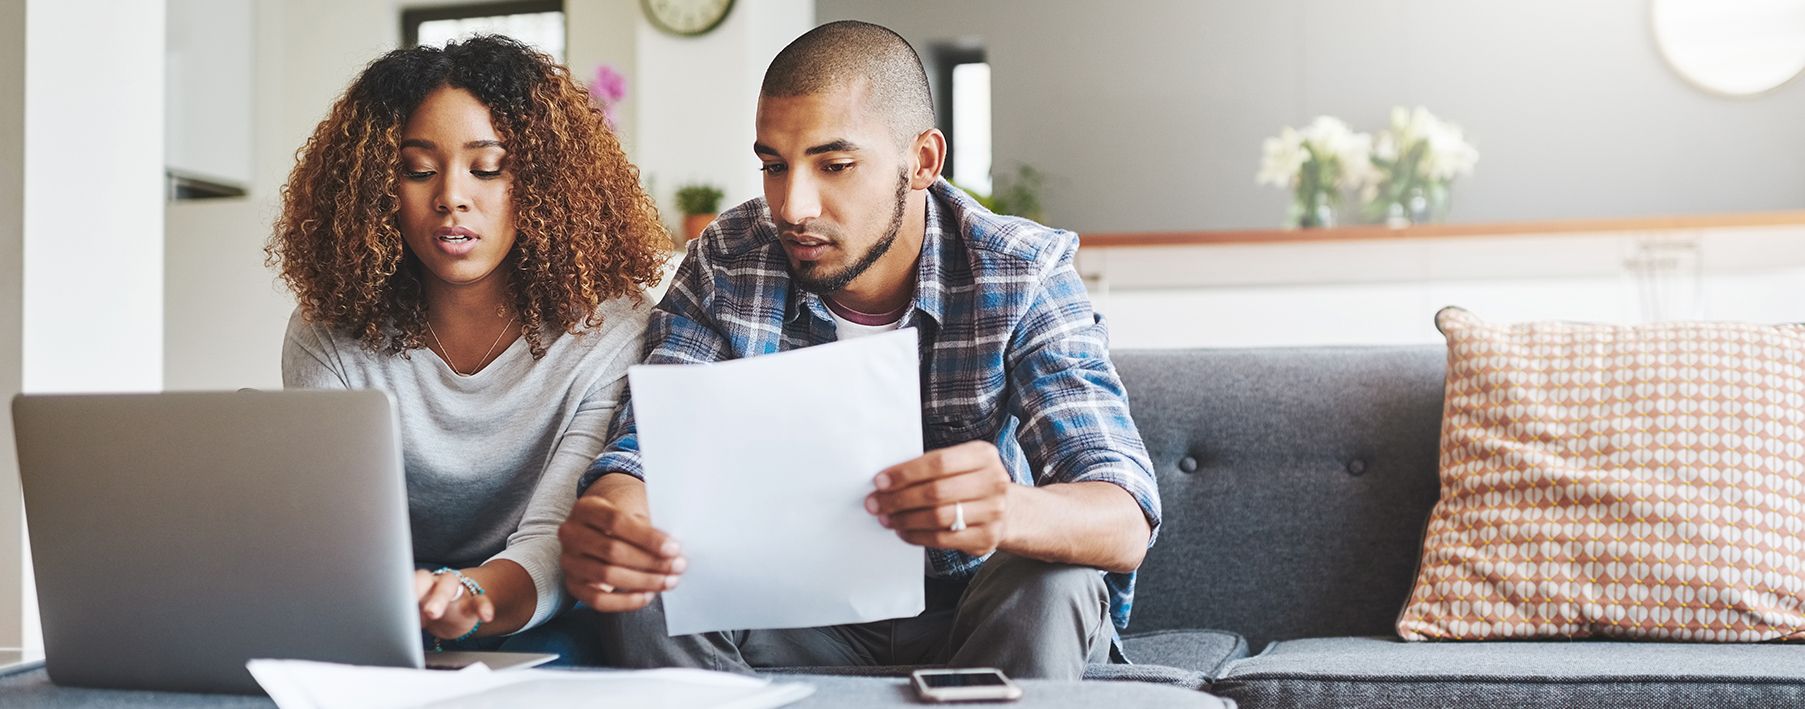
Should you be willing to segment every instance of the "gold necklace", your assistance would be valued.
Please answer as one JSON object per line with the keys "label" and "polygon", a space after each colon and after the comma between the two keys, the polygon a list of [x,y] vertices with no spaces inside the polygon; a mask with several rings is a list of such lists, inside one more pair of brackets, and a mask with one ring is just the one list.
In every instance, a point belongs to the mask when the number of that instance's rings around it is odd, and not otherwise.
{"label": "gold necklace", "polygon": [[488,349],[479,360],[477,367],[467,374],[461,371],[450,358],[449,350],[442,344],[431,324],[429,318],[426,322],[429,332],[444,358],[446,363],[456,375],[465,377],[472,376],[486,363],[490,355],[518,318],[516,313],[499,333]]}

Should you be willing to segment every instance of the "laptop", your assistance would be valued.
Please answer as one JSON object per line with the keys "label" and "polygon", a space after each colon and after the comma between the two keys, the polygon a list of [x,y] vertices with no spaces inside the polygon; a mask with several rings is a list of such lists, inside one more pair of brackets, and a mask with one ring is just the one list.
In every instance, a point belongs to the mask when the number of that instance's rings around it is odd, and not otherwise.
{"label": "laptop", "polygon": [[[397,417],[390,396],[380,391],[246,391],[234,392],[15,396],[13,416],[44,637],[45,665],[51,680],[61,685],[156,690],[257,693],[260,689],[244,665],[251,658],[275,658],[411,668],[426,666],[414,588],[412,549]],[[512,653],[433,653],[434,665],[531,666],[557,657]]]}

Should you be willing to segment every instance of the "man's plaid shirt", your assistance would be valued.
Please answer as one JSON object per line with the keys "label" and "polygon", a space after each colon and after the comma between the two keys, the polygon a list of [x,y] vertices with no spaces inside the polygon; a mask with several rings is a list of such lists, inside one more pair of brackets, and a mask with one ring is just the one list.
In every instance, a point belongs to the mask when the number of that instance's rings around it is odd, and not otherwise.
{"label": "man's plaid shirt", "polygon": [[[915,296],[903,326],[919,328],[924,443],[931,450],[979,439],[993,441],[1015,482],[1028,485],[1097,481],[1116,484],[1132,495],[1156,532],[1161,514],[1153,468],[1129,411],[1124,388],[1108,356],[1106,327],[1094,310],[1073,264],[1077,236],[1023,219],[993,215],[944,180],[930,188]],[[652,313],[647,334],[648,364],[702,363],[774,353],[836,341],[836,324],[820,297],[794,286],[765,200],[756,199],[725,213],[692,243],[667,295]],[[610,471],[644,477],[631,405],[620,406],[607,447],[582,478],[579,491]],[[953,551],[929,549],[930,575],[953,579],[970,579],[984,560]],[[1113,623],[1125,628],[1131,607],[1134,575],[1107,574]]]}

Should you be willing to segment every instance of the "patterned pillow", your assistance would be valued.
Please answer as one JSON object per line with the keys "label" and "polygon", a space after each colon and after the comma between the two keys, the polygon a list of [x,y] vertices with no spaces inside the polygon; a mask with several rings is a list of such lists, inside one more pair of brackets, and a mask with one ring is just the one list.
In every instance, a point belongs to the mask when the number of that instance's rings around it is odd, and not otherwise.
{"label": "patterned pillow", "polygon": [[1667,323],[1627,326],[1566,323],[1488,324],[1464,310],[1449,307],[1436,316],[1450,348],[1440,455],[1441,497],[1431,514],[1413,593],[1396,626],[1407,640],[1601,637],[1695,641],[1753,641],[1805,638],[1805,362],[1805,326],[1716,323]]}

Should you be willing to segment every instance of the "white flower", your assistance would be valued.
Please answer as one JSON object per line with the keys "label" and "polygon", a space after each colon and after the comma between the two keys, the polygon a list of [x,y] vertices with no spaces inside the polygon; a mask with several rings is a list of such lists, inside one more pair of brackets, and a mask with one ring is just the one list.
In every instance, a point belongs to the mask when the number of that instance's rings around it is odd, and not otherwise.
{"label": "white flower", "polygon": [[1270,184],[1277,187],[1291,187],[1303,165],[1310,157],[1303,145],[1302,137],[1294,129],[1286,127],[1279,136],[1264,140],[1262,165],[1256,179],[1258,184]]}
{"label": "white flower", "polygon": [[1361,133],[1351,135],[1334,151],[1341,168],[1338,182],[1339,186],[1349,189],[1359,189],[1368,184],[1376,183],[1381,177],[1371,158],[1373,151],[1374,140],[1370,134]]}
{"label": "white flower", "polygon": [[1425,152],[1424,173],[1432,179],[1447,182],[1457,177],[1471,174],[1478,158],[1477,150],[1466,142],[1459,127],[1444,123],[1436,126],[1426,137],[1428,148]]}
{"label": "white flower", "polygon": [[1373,151],[1373,158],[1380,161],[1388,162],[1396,160],[1398,156],[1397,141],[1392,132],[1388,131],[1379,134],[1375,141]]}
{"label": "white flower", "polygon": [[1378,178],[1371,163],[1373,140],[1371,135],[1354,132],[1344,121],[1328,116],[1319,116],[1301,131],[1288,127],[1277,137],[1268,139],[1264,142],[1262,167],[1256,179],[1258,183],[1284,187],[1296,186],[1302,169],[1315,169],[1313,175],[1340,188],[1358,188]]}
{"label": "white flower", "polygon": [[1448,182],[1457,177],[1471,174],[1479,156],[1477,150],[1465,140],[1462,131],[1457,125],[1443,121],[1419,105],[1413,109],[1398,107],[1392,108],[1390,126],[1380,137],[1373,153],[1380,161],[1390,163],[1410,154],[1420,146],[1421,153],[1417,176],[1436,182]]}

